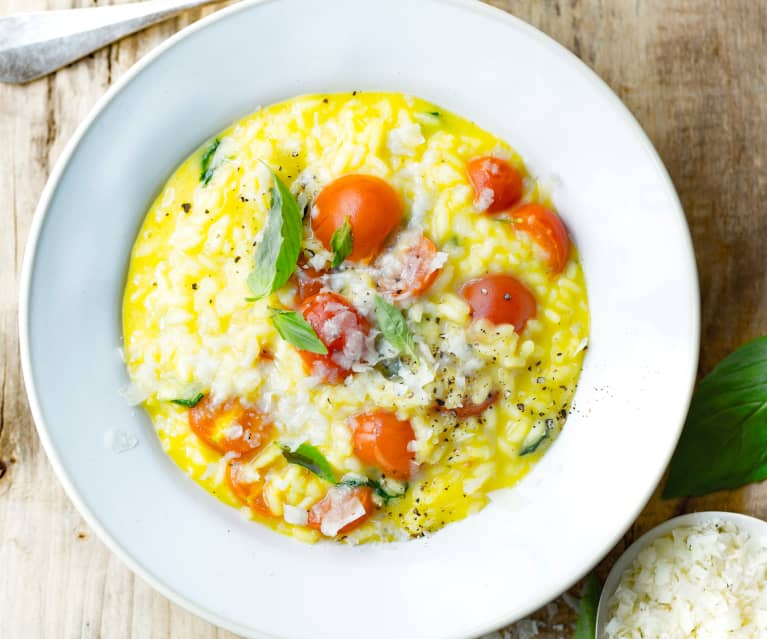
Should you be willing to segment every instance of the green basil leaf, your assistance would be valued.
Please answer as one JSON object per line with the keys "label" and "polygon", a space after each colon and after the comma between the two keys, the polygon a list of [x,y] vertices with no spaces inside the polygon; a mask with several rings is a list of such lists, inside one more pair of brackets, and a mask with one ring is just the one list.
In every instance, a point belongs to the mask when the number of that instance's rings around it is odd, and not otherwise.
{"label": "green basil leaf", "polygon": [[335,268],[342,264],[345,259],[351,254],[353,247],[353,240],[352,229],[350,223],[350,218],[347,216],[342,226],[335,230],[331,237],[330,246],[333,253],[333,258],[330,267]]}
{"label": "green basil leaf", "polygon": [[382,482],[370,479],[368,484],[382,500],[385,505],[392,499],[404,496],[408,488],[408,483],[404,482],[394,487],[390,484],[387,483],[386,485]]}
{"label": "green basil leaf", "polygon": [[205,395],[201,392],[190,399],[174,399],[170,400],[171,403],[179,405],[188,408],[193,408],[203,399]]}
{"label": "green basil leaf", "polygon": [[670,464],[669,476],[663,494],[664,498],[683,496],[697,496],[724,489],[731,489],[767,478],[767,335],[746,344],[724,359],[700,382],[694,395],[681,437]]}
{"label": "green basil leaf", "polygon": [[598,578],[592,573],[588,578],[585,585],[584,593],[580,601],[576,626],[573,639],[595,639],[596,631],[596,618],[599,600],[602,588]]}
{"label": "green basil leaf", "polygon": [[216,138],[205,151],[202,156],[201,163],[201,169],[200,180],[205,186],[209,183],[214,173],[215,168],[212,164],[212,161],[219,146],[221,141],[219,138]]}
{"label": "green basil leaf", "polygon": [[301,246],[302,228],[302,215],[296,200],[282,180],[270,169],[273,179],[271,194],[271,205],[263,235],[256,250],[254,270],[248,276],[247,283],[255,299],[261,299],[284,285],[295,270]]}
{"label": "green basil leaf", "polygon": [[549,437],[553,426],[553,419],[548,419],[537,421],[523,442],[522,447],[518,456],[525,456],[536,452]]}
{"label": "green basil leaf", "polygon": [[301,350],[319,354],[325,355],[329,352],[324,344],[319,338],[313,328],[305,319],[302,315],[294,311],[289,311],[278,309],[270,309],[272,323],[279,334],[283,339]]}
{"label": "green basil leaf", "polygon": [[407,323],[402,312],[393,305],[380,296],[376,296],[375,301],[375,312],[378,325],[384,337],[398,350],[404,354],[410,354],[414,359],[418,359],[415,349],[414,336]]}
{"label": "green basil leaf", "polygon": [[304,467],[316,475],[332,484],[336,484],[337,480],[331,465],[319,449],[312,445],[307,443],[303,443],[295,450],[291,450],[289,446],[281,445],[283,455],[288,462],[294,464]]}

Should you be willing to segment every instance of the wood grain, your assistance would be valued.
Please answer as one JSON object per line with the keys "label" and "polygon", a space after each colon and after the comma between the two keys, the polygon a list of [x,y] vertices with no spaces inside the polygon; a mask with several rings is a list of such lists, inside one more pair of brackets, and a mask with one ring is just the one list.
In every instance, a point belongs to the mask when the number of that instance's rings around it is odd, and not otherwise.
{"label": "wood grain", "polygon": [[[767,4],[748,0],[560,0],[494,0],[490,3],[530,22],[567,47],[594,69],[626,103],[650,136],[670,172],[682,200],[694,239],[702,293],[702,343],[700,372],[704,373],[736,346],[767,331],[767,271],[763,246],[767,227]],[[0,85],[0,134],[6,158],[0,177],[0,636],[12,638],[234,638],[167,601],[134,575],[97,540],[64,495],[42,451],[31,420],[21,380],[16,319],[20,263],[34,208],[52,165],[76,127],[102,93],[140,57],[182,27],[212,10],[195,11],[126,39],[52,76],[22,87]],[[767,517],[767,486],[757,485],[701,498],[663,502],[655,495],[624,539],[597,568],[603,577],[620,550],[641,532],[676,513],[705,509],[726,509]],[[526,621],[494,635],[506,639],[570,637],[578,587]],[[26,10],[96,5],[84,0],[0,0],[0,15]],[[513,82],[513,63],[507,80]]]}

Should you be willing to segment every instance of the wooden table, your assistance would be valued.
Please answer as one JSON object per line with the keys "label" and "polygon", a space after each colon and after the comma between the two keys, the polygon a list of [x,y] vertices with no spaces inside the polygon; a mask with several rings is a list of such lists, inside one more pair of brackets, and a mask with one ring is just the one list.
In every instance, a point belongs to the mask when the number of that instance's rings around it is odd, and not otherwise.
{"label": "wooden table", "polygon": [[[526,20],[558,40],[591,66],[628,105],[650,136],[668,168],[681,197],[693,235],[702,289],[702,374],[736,346],[767,331],[767,273],[764,244],[767,237],[767,2],[746,0],[492,0],[494,4]],[[210,10],[195,11],[120,42],[48,78],[20,87],[0,85],[0,140],[5,158],[0,176],[0,636],[11,638],[230,638],[235,635],[216,628],[169,602],[135,576],[97,540],[63,493],[40,446],[26,403],[19,362],[16,312],[20,264],[34,208],[52,166],[74,129],[111,83],[121,76],[136,60],[173,33]],[[755,486],[703,498],[665,502],[655,496],[621,543],[597,570],[603,577],[613,558],[639,533],[674,514],[699,509],[726,509],[767,517],[767,487]],[[574,616],[572,596],[566,596],[533,616],[539,623],[524,622],[499,633],[504,639],[570,637]],[[108,4],[106,0],[0,0],[0,15],[25,10]],[[506,81],[514,81],[513,60]]]}

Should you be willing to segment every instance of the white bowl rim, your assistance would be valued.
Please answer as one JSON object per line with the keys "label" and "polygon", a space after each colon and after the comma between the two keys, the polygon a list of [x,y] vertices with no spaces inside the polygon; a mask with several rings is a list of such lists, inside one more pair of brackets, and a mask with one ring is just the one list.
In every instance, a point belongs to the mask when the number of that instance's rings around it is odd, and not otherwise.
{"label": "white bowl rim", "polygon": [[767,540],[767,522],[757,517],[749,515],[724,511],[699,511],[676,516],[656,526],[645,533],[631,544],[622,554],[612,567],[601,592],[597,612],[596,639],[601,639],[607,622],[608,606],[608,601],[614,593],[623,574],[630,564],[645,547],[653,541],[674,529],[685,526],[694,526],[717,521],[728,521],[733,523],[741,529],[752,533],[760,529]]}
{"label": "white bowl rim", "polygon": [[[245,636],[272,639],[281,638],[259,632],[256,636],[252,629],[231,621],[177,593],[147,567],[135,560],[103,527],[95,514],[80,497],[52,442],[44,420],[33,378],[28,327],[31,280],[40,234],[52,199],[66,168],[85,134],[109,103],[145,69],[182,40],[218,21],[258,5],[275,3],[281,0],[242,0],[236,4],[217,11],[184,28],[153,49],[138,61],[99,99],[68,141],[56,163],[42,192],[31,223],[22,264],[19,297],[19,337],[22,372],[31,413],[44,450],[59,481],[78,511],[106,546],[133,571],[169,600],[215,625]],[[699,301],[690,309],[689,334],[696,344],[700,342],[700,316],[699,283],[693,247],[683,208],[670,176],[648,136],[626,106],[597,74],[574,54],[551,37],[514,15],[478,0],[435,0],[502,21],[537,40],[566,61],[585,78],[622,116],[625,126],[630,129],[656,166],[658,178],[665,182],[688,239],[686,246],[679,248],[685,253],[683,261],[688,265],[686,276]],[[673,453],[671,448],[655,472],[655,484],[648,485],[644,499],[633,509],[632,518],[613,534],[610,547],[617,544],[650,499]],[[476,625],[478,635],[487,633],[532,613],[546,601],[541,601],[539,605],[532,605],[521,613],[511,614]],[[547,593],[546,600],[553,599],[573,585],[596,566],[598,559],[582,563],[580,571],[563,580],[564,588]],[[691,400],[697,374],[698,358],[697,352],[691,361],[686,387],[688,391],[683,403],[686,412]],[[684,420],[683,416],[677,428],[676,441],[680,436]],[[463,639],[455,635],[452,639]]]}

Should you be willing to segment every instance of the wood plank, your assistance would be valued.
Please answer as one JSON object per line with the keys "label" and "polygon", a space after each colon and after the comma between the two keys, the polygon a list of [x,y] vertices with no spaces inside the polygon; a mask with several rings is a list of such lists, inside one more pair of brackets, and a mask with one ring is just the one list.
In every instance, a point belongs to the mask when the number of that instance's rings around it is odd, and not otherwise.
{"label": "wood plank", "polygon": [[[493,4],[535,25],[578,55],[608,83],[640,121],[661,155],[677,187],[691,227],[700,274],[703,310],[701,372],[706,372],[728,352],[750,338],[767,332],[767,280],[762,239],[767,231],[767,176],[767,3],[733,0],[725,4],[706,0],[492,0]],[[145,53],[183,26],[213,10],[195,11],[124,40],[52,76],[23,87],[0,85],[0,137],[6,146],[6,170],[0,173],[0,509],[0,634],[25,637],[234,638],[167,601],[128,570],[93,535],[59,487],[36,436],[25,400],[19,362],[16,320],[18,280],[22,253],[35,205],[53,163],[78,124],[105,90]],[[655,495],[628,534],[599,567],[602,577],[622,548],[643,531],[676,513],[705,509],[727,509],[767,517],[767,488],[758,485],[702,498],[664,502]],[[507,639],[568,637],[575,617],[570,596],[534,614],[535,625],[529,620],[496,634]],[[87,0],[0,0],[0,16],[23,10],[95,5]]]}

